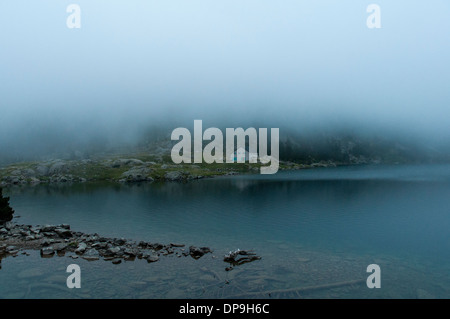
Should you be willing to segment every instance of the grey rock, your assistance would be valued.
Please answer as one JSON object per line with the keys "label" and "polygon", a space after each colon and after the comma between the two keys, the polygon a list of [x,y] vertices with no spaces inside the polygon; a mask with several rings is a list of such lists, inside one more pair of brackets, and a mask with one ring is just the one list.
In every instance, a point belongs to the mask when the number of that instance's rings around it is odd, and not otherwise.
{"label": "grey rock", "polygon": [[143,165],[144,163],[143,161],[136,159],[118,159],[111,164],[111,167],[116,168],[121,167],[126,165],[128,166],[132,166]]}
{"label": "grey rock", "polygon": [[151,255],[146,258],[146,259],[149,263],[158,261],[159,259],[160,258],[156,255]]}
{"label": "grey rock", "polygon": [[82,257],[84,259],[89,261],[98,260],[99,258],[99,253],[96,249],[92,248],[92,249],[87,250]]}
{"label": "grey rock", "polygon": [[56,240],[52,239],[47,238],[42,241],[42,246],[48,246],[54,243],[55,241]]}
{"label": "grey rock", "polygon": [[22,230],[21,229],[20,234],[25,237],[31,235],[30,231]]}
{"label": "grey rock", "polygon": [[21,175],[21,170],[17,169],[15,170],[14,170],[9,174],[12,176],[17,176]]}
{"label": "grey rock", "polygon": [[56,235],[56,233],[52,232],[41,232],[41,234],[47,237],[55,237]]}
{"label": "grey rock", "polygon": [[184,244],[170,243],[170,246],[173,247],[184,247],[185,245]]}
{"label": "grey rock", "polygon": [[110,256],[113,255],[115,255],[121,252],[121,248],[119,247],[111,247],[106,250],[106,254]]}
{"label": "grey rock", "polygon": [[131,256],[137,256],[139,253],[140,252],[136,249],[132,248],[125,248],[124,251],[125,254]]}
{"label": "grey rock", "polygon": [[30,179],[30,183],[33,184],[38,184],[42,181],[40,180],[39,179],[35,177],[31,177]]}
{"label": "grey rock", "polygon": [[51,166],[48,172],[49,175],[62,174],[66,173],[69,171],[69,167],[67,163],[60,161],[58,162],[57,162]]}
{"label": "grey rock", "polygon": [[107,248],[107,243],[103,242],[97,242],[95,243],[90,246],[97,248],[103,249]]}
{"label": "grey rock", "polygon": [[84,253],[87,247],[86,243],[81,242],[81,243],[78,244],[78,248],[75,251],[75,253],[80,254]]}
{"label": "grey rock", "polygon": [[204,254],[209,253],[211,252],[210,248],[206,247],[202,247],[190,246],[189,249],[189,254],[195,259],[197,259],[203,256]]}
{"label": "grey rock", "polygon": [[68,238],[72,237],[72,233],[69,229],[63,228],[56,228],[55,231],[61,238]]}
{"label": "grey rock", "polygon": [[36,169],[37,175],[42,176],[47,176],[49,173],[49,167],[41,165],[38,165]]}
{"label": "grey rock", "polygon": [[122,176],[126,181],[131,182],[154,181],[153,180],[153,178],[149,175],[152,171],[152,169],[144,167],[140,167],[136,168],[133,168],[123,173]]}
{"label": "grey rock", "polygon": [[21,175],[25,176],[26,177],[34,177],[36,176],[36,172],[32,169],[24,169],[23,171],[22,169]]}
{"label": "grey rock", "polygon": [[11,245],[9,246],[7,246],[5,250],[7,251],[5,252],[10,252],[16,250],[16,247]]}
{"label": "grey rock", "polygon": [[58,253],[58,251],[62,251],[66,249],[67,248],[67,244],[63,243],[56,243],[58,244],[54,244],[52,245],[53,249],[57,251]]}
{"label": "grey rock", "polygon": [[165,177],[166,180],[171,181],[179,181],[185,178],[183,172],[179,171],[169,171],[171,172],[166,172]]}
{"label": "grey rock", "polygon": [[54,231],[57,227],[58,226],[50,225],[45,225],[39,230],[42,232],[50,232]]}
{"label": "grey rock", "polygon": [[116,238],[115,243],[120,246],[125,244],[126,242],[127,241],[123,238],[119,238],[121,239],[117,239]]}
{"label": "grey rock", "polygon": [[46,258],[52,257],[55,253],[54,249],[52,249],[54,248],[50,246],[48,247],[42,248],[40,252],[41,257]]}
{"label": "grey rock", "polygon": [[123,261],[119,258],[116,258],[112,260],[112,263],[115,264],[119,264]]}

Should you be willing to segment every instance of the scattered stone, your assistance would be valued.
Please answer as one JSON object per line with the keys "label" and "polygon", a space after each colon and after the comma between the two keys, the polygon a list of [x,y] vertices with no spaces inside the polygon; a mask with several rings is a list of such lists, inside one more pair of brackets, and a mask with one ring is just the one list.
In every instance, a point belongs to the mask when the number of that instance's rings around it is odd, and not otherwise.
{"label": "scattered stone", "polygon": [[[187,249],[183,248],[186,245],[178,243],[171,243],[167,245],[142,241],[138,243],[121,238],[111,238],[101,237],[97,234],[86,234],[81,232],[71,231],[69,224],[35,226],[29,225],[19,225],[12,222],[6,222],[0,228],[0,240],[6,240],[9,245],[6,244],[0,245],[0,256],[16,256],[20,251],[20,249],[39,249],[41,258],[51,258],[56,254],[59,256],[69,255],[67,256],[75,259],[79,257],[89,261],[99,260],[100,258],[111,261],[115,264],[121,263],[124,260],[145,259],[148,263],[156,262],[160,259],[160,255],[169,255],[173,254],[179,258],[187,256],[197,259],[208,253],[212,252],[210,248],[191,246]],[[23,255],[28,253],[22,251]]]}
{"label": "scattered stone", "polygon": [[116,239],[115,242],[117,245],[121,246],[125,244],[126,242],[127,241],[123,238],[119,238],[121,239]]}
{"label": "scattered stone", "polygon": [[56,241],[53,239],[49,239],[47,238],[42,241],[42,246],[48,246],[54,243]]}
{"label": "scattered stone", "polygon": [[109,247],[105,252],[105,256],[115,256],[119,257],[119,256],[123,255],[123,252],[122,252],[120,247]]}
{"label": "scattered stone", "polygon": [[50,247],[46,247],[41,249],[40,252],[41,257],[46,258],[51,258],[55,253],[55,252],[51,246]]}
{"label": "scattered stone", "polygon": [[165,179],[169,181],[179,181],[185,179],[183,172],[179,171],[170,171],[165,173]]}
{"label": "scattered stone", "polygon": [[159,259],[160,258],[156,255],[151,255],[146,258],[146,259],[149,263],[158,261]]}
{"label": "scattered stone", "polygon": [[116,258],[112,260],[112,263],[115,264],[119,264],[123,261],[119,258]]}
{"label": "scattered stone", "polygon": [[72,237],[72,233],[69,229],[65,228],[56,228],[55,231],[61,238],[68,238]]}
{"label": "scattered stone", "polygon": [[58,252],[61,251],[65,250],[66,249],[68,245],[64,243],[57,243],[52,246],[54,250]]}
{"label": "scattered stone", "polygon": [[131,256],[136,256],[138,255],[138,251],[135,249],[129,248],[125,248],[124,253],[125,254]]}
{"label": "scattered stone", "polygon": [[228,254],[227,253],[224,257],[224,261],[230,263],[230,267],[225,268],[228,271],[234,268],[233,267],[233,266],[237,266],[246,263],[261,259],[261,257],[256,255],[256,254],[251,251],[247,251],[238,249],[232,252],[231,250]]}
{"label": "scattered stone", "polygon": [[126,182],[138,182],[153,181],[153,178],[149,175],[154,171],[150,168],[142,167],[135,167],[123,173],[122,176]]}
{"label": "scattered stone", "polygon": [[39,165],[38,167],[37,165],[36,171],[38,175],[43,176],[47,176],[49,172],[49,168],[47,166]]}
{"label": "scattered stone", "polygon": [[48,175],[52,175],[65,173],[68,172],[69,168],[67,164],[61,161],[60,161],[58,162],[57,162],[51,166],[48,172]]}
{"label": "scattered stone", "polygon": [[90,261],[99,260],[99,253],[96,249],[92,248],[92,249],[87,250],[82,257],[84,259]]}
{"label": "scattered stone", "polygon": [[46,232],[53,232],[57,227],[53,225],[47,225],[43,226],[40,230],[40,231],[45,233]]}
{"label": "scattered stone", "polygon": [[75,251],[75,253],[79,254],[83,254],[85,251],[87,247],[86,243],[85,243],[82,242],[78,244],[78,248]]}
{"label": "scattered stone", "polygon": [[210,248],[206,247],[200,247],[190,246],[189,248],[189,252],[190,256],[194,258],[194,259],[198,259],[204,255],[204,254],[209,253],[211,252]]}

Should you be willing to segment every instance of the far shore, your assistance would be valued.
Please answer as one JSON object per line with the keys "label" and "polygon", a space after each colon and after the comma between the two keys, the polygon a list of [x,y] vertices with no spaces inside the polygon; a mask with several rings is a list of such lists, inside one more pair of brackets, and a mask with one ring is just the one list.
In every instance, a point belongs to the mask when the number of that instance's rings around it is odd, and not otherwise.
{"label": "far shore", "polygon": [[[55,159],[42,162],[26,162],[11,164],[0,168],[0,187],[5,187],[16,185],[57,184],[64,183],[107,182],[127,183],[150,182],[185,182],[198,179],[229,175],[252,174],[259,174],[261,164],[240,163],[186,164],[173,164],[167,156],[159,157],[140,155],[130,157],[117,156],[112,158],[103,158],[72,160]],[[354,163],[342,163],[331,161],[321,161],[309,164],[280,161],[278,170],[295,170],[319,167],[333,167],[352,164],[367,164],[367,161],[358,161]]]}

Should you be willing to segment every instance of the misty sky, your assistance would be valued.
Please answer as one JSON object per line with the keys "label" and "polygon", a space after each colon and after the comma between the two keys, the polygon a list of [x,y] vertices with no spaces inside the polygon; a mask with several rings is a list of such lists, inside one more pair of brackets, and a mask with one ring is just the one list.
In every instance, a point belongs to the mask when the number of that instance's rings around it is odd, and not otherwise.
{"label": "misty sky", "polygon": [[[82,143],[101,137],[125,142],[134,138],[142,128],[166,121],[176,120],[178,124],[192,125],[194,119],[211,119],[204,124],[218,127],[225,118],[235,122],[237,126],[244,125],[246,121],[263,120],[267,127],[297,127],[326,123],[365,126],[369,124],[396,127],[440,139],[450,137],[450,2],[446,0],[418,1],[398,1],[324,0],[315,1],[221,0],[58,0],[1,0],[0,8],[0,153],[12,152],[31,145],[38,146],[56,137]],[[381,6],[381,29],[370,29],[366,27],[367,7],[371,2]],[[81,6],[81,29],[68,29],[66,8],[71,2]]]}

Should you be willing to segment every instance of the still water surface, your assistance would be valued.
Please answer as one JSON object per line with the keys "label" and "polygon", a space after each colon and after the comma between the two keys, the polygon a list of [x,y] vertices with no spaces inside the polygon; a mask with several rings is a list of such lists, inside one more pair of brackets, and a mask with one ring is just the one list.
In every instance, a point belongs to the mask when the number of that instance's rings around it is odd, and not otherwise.
{"label": "still water surface", "polygon": [[[179,183],[128,185],[106,184],[87,184],[54,186],[45,185],[12,188],[7,191],[18,216],[15,222],[34,225],[69,223],[73,230],[99,234],[106,237],[123,237],[128,239],[167,243],[173,242],[212,248],[214,252],[197,260],[187,257],[166,256],[151,264],[138,259],[117,265],[102,260],[93,262],[67,257],[40,258],[38,252],[29,251],[30,255],[4,258],[0,272],[0,298],[384,298],[450,298],[450,165],[404,165],[398,166],[369,166],[326,168],[280,172],[273,176],[261,175],[233,176]],[[225,271],[228,264],[222,260],[224,254],[237,248],[254,250],[263,259]],[[66,266],[72,263],[80,264],[82,272],[82,288],[69,290],[66,286]],[[381,289],[369,289],[365,284],[367,266],[373,262],[381,266]],[[331,284],[350,282],[362,279],[362,283],[327,287]]]}

